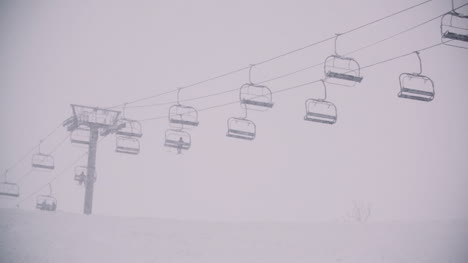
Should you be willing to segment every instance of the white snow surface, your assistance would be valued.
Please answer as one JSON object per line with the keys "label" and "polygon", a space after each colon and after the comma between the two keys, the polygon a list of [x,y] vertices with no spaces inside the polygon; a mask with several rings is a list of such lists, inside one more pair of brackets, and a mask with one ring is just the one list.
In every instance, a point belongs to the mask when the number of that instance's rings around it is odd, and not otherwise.
{"label": "white snow surface", "polygon": [[191,221],[144,218],[129,218],[93,215],[89,216],[60,212],[53,213],[15,209],[0,209],[0,263],[19,262],[61,262],[202,262],[206,263],[253,262],[283,263],[316,262],[423,262],[468,263],[468,221],[463,220],[420,222],[369,222],[364,224],[345,222],[295,223],[285,222],[225,222]]}

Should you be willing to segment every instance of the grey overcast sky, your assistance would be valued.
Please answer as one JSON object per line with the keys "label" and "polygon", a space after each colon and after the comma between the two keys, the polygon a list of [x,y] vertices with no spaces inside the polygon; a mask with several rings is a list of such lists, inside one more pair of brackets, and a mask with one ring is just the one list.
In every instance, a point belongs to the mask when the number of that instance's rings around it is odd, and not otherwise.
{"label": "grey overcast sky", "polygon": [[[333,126],[304,121],[304,100],[321,94],[320,82],[274,95],[274,108],[265,112],[251,112],[248,117],[257,124],[257,137],[252,143],[225,137],[227,118],[244,114],[238,104],[200,112],[200,126],[191,131],[193,147],[182,155],[176,155],[163,148],[164,132],[169,126],[166,119],[144,122],[141,154],[136,156],[115,153],[115,136],[108,136],[98,146],[97,170],[98,176],[95,188],[94,213],[108,215],[220,220],[281,220],[296,221],[341,220],[356,200],[372,203],[372,220],[415,220],[467,218],[468,154],[467,82],[468,50],[441,45],[421,53],[423,73],[435,81],[436,99],[428,103],[397,98],[400,72],[418,72],[418,57],[412,55],[363,70],[364,81],[354,88],[328,85],[328,99],[338,107],[338,122]],[[106,107],[166,91],[242,67],[331,36],[416,4],[422,0],[333,0],[321,1],[299,0],[286,1],[254,0],[221,1],[211,0],[187,1],[16,1],[0,0],[0,117],[2,125],[0,168],[4,169],[12,165],[71,114],[70,103]],[[338,53],[345,53],[378,41],[450,10],[451,0],[434,0],[429,3],[339,38]],[[421,27],[352,55],[363,66],[440,43],[440,18]],[[333,52],[333,40],[254,68],[252,72],[253,81],[260,81],[321,62]],[[55,152],[56,172],[48,173],[33,171],[20,182],[22,197],[29,195],[60,173],[86,150],[66,142]],[[82,213],[84,189],[73,182],[73,168],[63,172],[52,185],[61,211]],[[243,72],[181,91],[181,100],[240,87],[248,78],[248,71]],[[323,67],[317,67],[283,79],[267,83],[272,91],[323,78]],[[126,117],[142,119],[166,115],[168,110],[167,106],[126,109]],[[186,103],[199,109],[238,100],[238,92],[231,93]],[[49,152],[68,135],[61,127],[42,146],[42,151]],[[30,170],[30,155],[9,173],[9,180],[16,181]],[[136,105],[175,101],[174,92]],[[21,208],[34,209],[34,197],[22,203]],[[16,201],[2,198],[0,206],[12,206]],[[86,165],[86,157],[76,164]],[[457,7],[467,1],[455,1]],[[468,8],[459,10],[468,13]]]}

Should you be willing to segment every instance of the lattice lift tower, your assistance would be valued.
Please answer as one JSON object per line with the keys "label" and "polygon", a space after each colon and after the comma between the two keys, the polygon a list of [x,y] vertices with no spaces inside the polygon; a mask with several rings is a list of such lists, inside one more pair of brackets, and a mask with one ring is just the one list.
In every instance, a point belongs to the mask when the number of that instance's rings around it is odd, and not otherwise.
{"label": "lattice lift tower", "polygon": [[120,113],[119,111],[109,110],[96,107],[91,107],[71,104],[73,115],[62,123],[64,127],[66,127],[69,132],[72,132],[76,129],[80,128],[89,129],[90,136],[88,146],[88,154],[87,171],[85,185],[84,214],[88,215],[92,213],[92,210],[96,163],[97,143],[100,136],[106,136],[117,131],[125,126],[125,123],[118,123]]}

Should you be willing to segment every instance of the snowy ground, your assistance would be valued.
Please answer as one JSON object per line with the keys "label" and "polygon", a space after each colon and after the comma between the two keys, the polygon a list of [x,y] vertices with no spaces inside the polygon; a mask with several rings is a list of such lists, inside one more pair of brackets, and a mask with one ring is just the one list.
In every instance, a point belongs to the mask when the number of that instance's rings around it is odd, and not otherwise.
{"label": "snowy ground", "polygon": [[468,263],[468,222],[454,221],[448,222],[400,223],[370,223],[364,224],[340,223],[226,223],[95,216],[87,216],[60,212],[52,213],[14,209],[0,209],[0,262],[33,262],[37,263],[70,262],[201,262],[207,263],[286,262],[321,262],[423,262]]}

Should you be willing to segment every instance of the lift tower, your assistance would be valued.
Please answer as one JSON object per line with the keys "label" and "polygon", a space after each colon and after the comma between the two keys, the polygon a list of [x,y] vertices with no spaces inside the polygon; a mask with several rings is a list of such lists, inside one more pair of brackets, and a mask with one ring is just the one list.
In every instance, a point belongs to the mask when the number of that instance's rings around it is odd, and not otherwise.
{"label": "lift tower", "polygon": [[64,127],[66,127],[69,132],[72,132],[76,129],[88,129],[90,134],[88,146],[88,156],[87,171],[85,185],[84,214],[88,215],[92,213],[92,208],[95,177],[96,163],[97,143],[100,136],[106,136],[119,130],[122,125],[118,125],[118,121],[120,113],[119,111],[104,109],[96,107],[93,107],[71,104],[73,115],[62,123]]}

